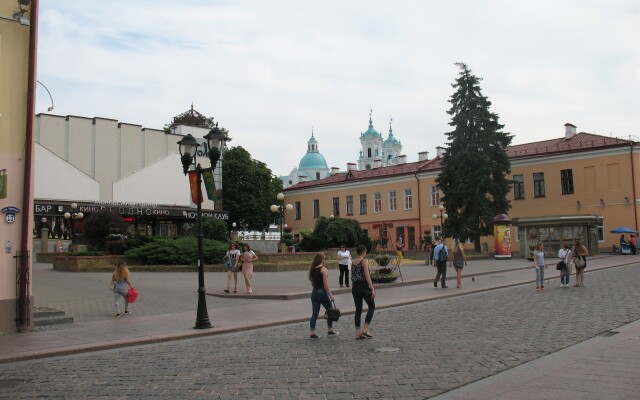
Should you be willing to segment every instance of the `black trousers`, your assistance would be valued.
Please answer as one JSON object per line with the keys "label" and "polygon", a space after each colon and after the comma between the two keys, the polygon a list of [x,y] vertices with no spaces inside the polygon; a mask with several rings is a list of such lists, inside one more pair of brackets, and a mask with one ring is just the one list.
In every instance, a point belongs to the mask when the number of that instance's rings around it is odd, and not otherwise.
{"label": "black trousers", "polygon": [[349,284],[350,279],[349,274],[348,265],[345,265],[339,264],[340,275],[339,276],[339,282],[340,286],[342,286],[344,281],[344,283],[347,287],[351,286]]}
{"label": "black trousers", "polygon": [[446,282],[447,262],[445,261],[437,261],[437,274],[434,282],[437,283],[441,276],[441,287],[445,287],[446,285],[445,280]]}

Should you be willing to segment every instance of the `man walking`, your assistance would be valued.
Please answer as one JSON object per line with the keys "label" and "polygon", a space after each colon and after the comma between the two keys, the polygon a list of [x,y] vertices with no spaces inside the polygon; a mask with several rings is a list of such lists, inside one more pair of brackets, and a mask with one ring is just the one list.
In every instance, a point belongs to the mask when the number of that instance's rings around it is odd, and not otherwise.
{"label": "man walking", "polygon": [[441,288],[447,288],[446,283],[446,271],[448,255],[448,250],[442,238],[440,238],[433,252],[433,259],[435,264],[437,268],[437,273],[436,277],[434,281],[434,287],[437,287],[438,280],[439,280],[441,276]]}

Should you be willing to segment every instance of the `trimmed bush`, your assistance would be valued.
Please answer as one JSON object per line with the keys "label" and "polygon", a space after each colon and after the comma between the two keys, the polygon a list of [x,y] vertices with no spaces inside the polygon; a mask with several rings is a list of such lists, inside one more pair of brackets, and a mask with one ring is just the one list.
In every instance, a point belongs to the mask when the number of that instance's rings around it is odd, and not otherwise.
{"label": "trimmed bush", "polygon": [[[192,237],[168,238],[162,237],[136,248],[125,251],[126,258],[135,259],[140,265],[197,265],[198,260],[197,251],[197,239]],[[203,253],[204,263],[209,264],[221,264],[228,247],[228,243],[205,239],[203,241]]]}

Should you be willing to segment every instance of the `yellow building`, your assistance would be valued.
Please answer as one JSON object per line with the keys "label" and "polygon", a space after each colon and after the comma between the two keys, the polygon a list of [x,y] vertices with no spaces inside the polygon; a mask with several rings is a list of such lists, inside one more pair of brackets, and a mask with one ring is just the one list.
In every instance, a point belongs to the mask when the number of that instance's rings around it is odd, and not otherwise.
{"label": "yellow building", "polygon": [[32,157],[33,152],[32,129],[34,109],[35,75],[37,43],[37,1],[2,1],[0,5],[0,94],[0,177],[0,218],[0,242],[4,245],[0,261],[0,333],[11,332],[19,329],[29,329],[33,314],[33,304],[31,292],[31,261],[30,256],[32,224],[30,211],[33,198],[33,184],[31,179]]}
{"label": "yellow building", "polygon": [[[594,253],[604,250],[610,251],[613,245],[619,243],[619,234],[608,233],[612,228],[623,226],[638,230],[638,176],[640,172],[638,142],[581,132],[577,134],[575,125],[565,124],[565,135],[556,139],[511,146],[508,150],[512,170],[509,178],[515,182],[509,195],[512,207],[508,214],[512,220],[511,233],[513,252],[525,256],[534,242],[543,241],[550,254],[558,250],[563,241],[572,242],[578,238]],[[335,172],[325,179],[299,183],[285,190],[286,200],[295,207],[286,213],[286,221],[296,235],[303,229],[313,229],[318,216],[338,216],[357,219],[372,239],[387,239],[388,243],[385,249],[390,250],[397,237],[403,235],[408,250],[419,249],[422,236],[427,232],[432,236],[438,236],[441,231],[440,192],[434,182],[442,168],[440,162],[445,148],[439,148],[436,158],[386,167],[358,170],[350,163],[346,172]],[[481,238],[483,248],[492,253],[494,248],[493,237]]]}

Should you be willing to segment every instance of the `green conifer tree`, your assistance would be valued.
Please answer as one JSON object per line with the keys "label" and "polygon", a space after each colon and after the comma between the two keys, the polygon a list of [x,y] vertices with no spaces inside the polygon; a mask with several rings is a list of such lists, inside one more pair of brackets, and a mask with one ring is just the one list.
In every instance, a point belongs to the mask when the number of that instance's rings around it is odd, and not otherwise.
{"label": "green conifer tree", "polygon": [[510,201],[506,198],[511,186],[507,176],[510,172],[510,162],[506,151],[512,140],[512,135],[501,131],[505,127],[498,122],[498,115],[490,111],[491,102],[482,93],[479,83],[481,79],[474,75],[465,63],[455,63],[460,69],[459,77],[452,86],[455,90],[449,101],[452,105],[448,113],[453,117],[449,125],[453,127],[452,131],[446,133],[448,147],[443,157],[442,164],[443,169],[435,181],[444,195],[442,199],[448,216],[444,226],[444,235],[457,238],[464,240],[468,238],[474,239],[475,251],[481,252],[480,236],[493,234],[493,219],[497,214],[506,213],[510,207]]}

